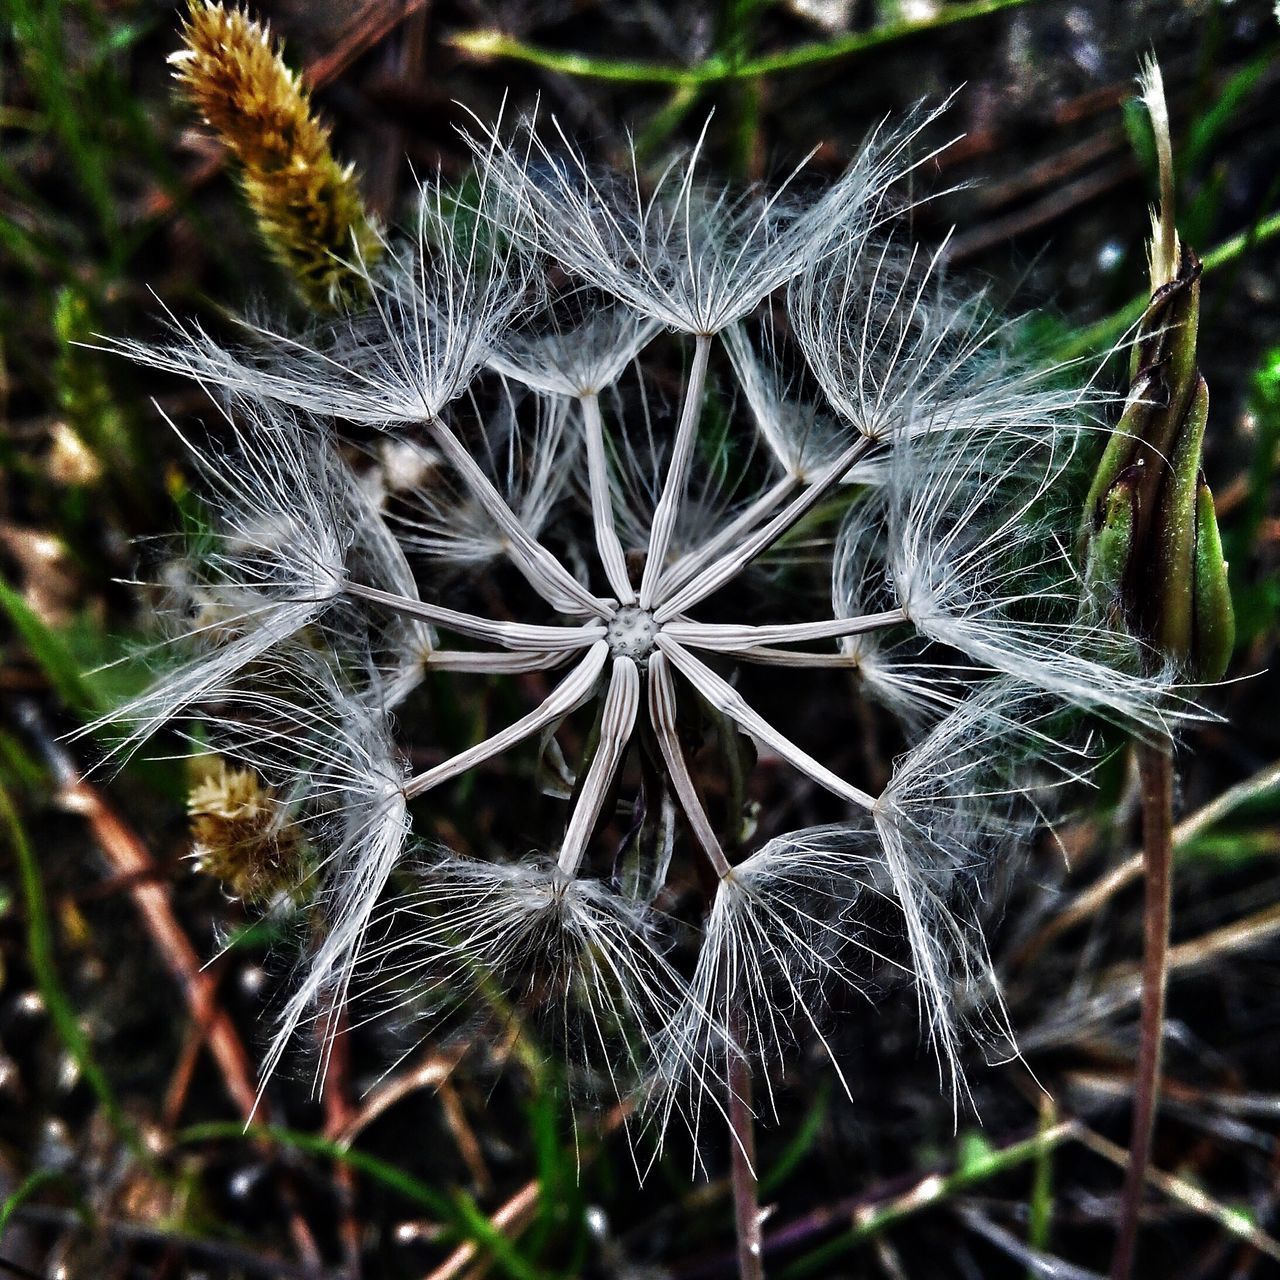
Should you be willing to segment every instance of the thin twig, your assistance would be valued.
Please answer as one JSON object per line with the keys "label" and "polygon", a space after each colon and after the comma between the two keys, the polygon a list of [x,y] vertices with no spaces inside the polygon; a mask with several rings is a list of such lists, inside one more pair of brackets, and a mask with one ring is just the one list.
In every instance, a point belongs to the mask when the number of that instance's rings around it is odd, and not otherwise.
{"label": "thin twig", "polygon": [[[497,1230],[510,1235],[517,1235],[537,1212],[541,1189],[541,1182],[535,1179],[527,1183],[501,1206],[490,1218],[490,1224]],[[475,1260],[478,1248],[474,1242],[468,1241],[458,1246],[439,1266],[429,1273],[425,1280],[457,1280]]]}
{"label": "thin twig", "polygon": [[[1114,967],[1102,975],[1093,994],[1089,996],[1083,1008],[1070,1003],[1060,1016],[1043,1028],[1033,1030],[1019,1039],[1024,1050],[1040,1050],[1065,1043],[1080,1043],[1083,1032],[1113,1018],[1126,1007],[1141,1000],[1142,991],[1142,966],[1126,963]],[[1273,903],[1250,914],[1171,947],[1168,954],[1167,970],[1169,978],[1216,963],[1221,957],[1257,946],[1271,940],[1280,930],[1280,903]]]}
{"label": "thin twig", "polygon": [[[350,1041],[343,1007],[332,1003],[316,1025],[317,1042],[322,1055],[328,1055],[322,1093],[326,1135],[343,1130],[355,1112],[350,1097]],[[351,1280],[358,1280],[360,1274],[361,1248],[360,1225],[355,1213],[356,1180],[354,1167],[346,1163],[335,1162],[332,1175],[339,1209],[338,1235],[342,1245],[345,1274]]]}
{"label": "thin twig", "polygon": [[1133,1268],[1142,1197],[1150,1154],[1159,1090],[1168,971],[1173,849],[1172,822],[1173,770],[1171,749],[1165,744],[1139,743],[1137,747],[1142,794],[1145,889],[1142,988],[1138,1051],[1135,1072],[1130,1154],[1122,1193],[1118,1233],[1110,1271],[1111,1280],[1128,1280]]}
{"label": "thin twig", "polygon": [[750,1062],[732,1044],[728,1051],[728,1066],[731,1179],[735,1216],[738,1269],[740,1280],[764,1280],[760,1211],[756,1165],[754,1118],[751,1103],[752,1083]]}
{"label": "thin twig", "polygon": [[765,1235],[764,1248],[766,1255],[804,1243],[835,1228],[845,1228],[840,1236],[819,1246],[784,1270],[787,1277],[831,1274],[830,1262],[856,1245],[873,1240],[884,1231],[926,1209],[944,1202],[958,1193],[1016,1167],[1038,1159],[1046,1150],[1051,1150],[1079,1134],[1078,1122],[1069,1118],[948,1171],[935,1171],[911,1182],[905,1190],[888,1192],[882,1189],[825,1206]]}
{"label": "thin twig", "polygon": [[[510,1236],[518,1235],[536,1214],[542,1190],[540,1179],[528,1181],[489,1218],[490,1225],[496,1230]],[[472,1240],[460,1245],[437,1267],[431,1271],[425,1280],[458,1280],[476,1259],[478,1247]],[[602,1140],[622,1125],[631,1109],[624,1104],[612,1109],[601,1124],[596,1141]],[[584,1152],[584,1161],[593,1152]]]}
{"label": "thin twig", "polygon": [[[1142,875],[1143,855],[1139,852],[1130,856],[1078,895],[1043,927],[1018,953],[1014,962],[1017,967],[1023,967],[1057,937],[1094,916],[1106,902]],[[1280,760],[1224,791],[1213,800],[1177,824],[1171,833],[1175,853],[1187,845],[1198,835],[1247,802],[1280,786]]]}
{"label": "thin twig", "polygon": [[349,1146],[366,1127],[406,1096],[420,1089],[438,1087],[454,1070],[463,1055],[462,1050],[448,1056],[432,1053],[421,1063],[413,1068],[386,1080],[367,1094],[359,1108],[353,1111],[340,1129],[327,1133],[331,1139],[343,1146]]}
{"label": "thin twig", "polygon": [[457,1089],[451,1079],[447,1076],[438,1083],[437,1091],[446,1124],[457,1148],[470,1174],[477,1194],[486,1196],[492,1189],[492,1177],[485,1161],[480,1141],[468,1120]]}
{"label": "thin twig", "polygon": [[[149,849],[95,787],[80,777],[68,753],[50,737],[33,708],[27,723],[53,774],[56,788],[55,799],[63,808],[84,817],[114,874],[121,876],[151,938],[181,990],[192,1020],[201,1028],[228,1093],[246,1122],[255,1114],[266,1120],[265,1100],[259,1102],[249,1057],[230,1017],[218,1001],[214,974],[202,969],[197,954],[171,907],[167,886]],[[315,1238],[300,1211],[293,1206],[287,1186],[284,1195],[291,1234],[303,1264],[318,1269],[323,1263]]]}
{"label": "thin twig", "polygon": [[[1280,1241],[1256,1227],[1247,1215],[1222,1204],[1191,1183],[1155,1168],[1148,1168],[1145,1180],[1171,1199],[1212,1220],[1232,1235],[1245,1241],[1269,1258],[1280,1261]],[[1084,1146],[1120,1167],[1128,1167],[1129,1155],[1123,1148],[1080,1124],[1075,1135]]]}
{"label": "thin twig", "polygon": [[691,67],[635,60],[604,58],[537,47],[493,29],[459,33],[450,42],[455,48],[476,58],[506,57],[566,75],[626,83],[658,85],[706,85],[792,71],[853,56],[914,35],[1028,4],[1033,0],[972,0],[946,6],[930,18],[883,23],[869,31],[852,33],[753,58],[729,58],[718,52]]}
{"label": "thin twig", "polygon": [[[245,1275],[259,1275],[271,1280],[317,1280],[323,1273],[318,1266],[292,1264],[284,1260],[255,1253],[232,1242],[193,1236],[169,1230],[157,1225],[132,1221],[116,1220],[95,1216],[92,1225],[101,1236],[136,1241],[179,1251],[192,1257],[202,1257],[224,1271],[233,1269]],[[78,1210],[40,1204],[22,1205],[13,1215],[17,1220],[71,1229],[83,1226]]]}
{"label": "thin twig", "polygon": [[250,1061],[232,1021],[217,1000],[214,976],[201,968],[199,958],[172,909],[164,881],[156,876],[156,865],[149,850],[96,789],[69,769],[60,772],[57,800],[66,810],[84,816],[99,846],[115,873],[134,877],[128,891],[150,935],[179,986],[195,1024],[205,1030],[208,1047],[219,1068],[228,1094],[245,1118],[252,1114],[257,1093]]}

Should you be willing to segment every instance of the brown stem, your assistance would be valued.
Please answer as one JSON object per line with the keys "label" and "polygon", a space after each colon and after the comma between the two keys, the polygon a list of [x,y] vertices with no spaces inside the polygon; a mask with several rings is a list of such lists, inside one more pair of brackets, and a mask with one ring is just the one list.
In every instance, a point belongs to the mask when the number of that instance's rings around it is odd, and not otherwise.
{"label": "brown stem", "polygon": [[1145,891],[1141,1005],[1138,1056],[1135,1066],[1134,1102],[1129,1156],[1120,1208],[1119,1231],[1110,1272],[1111,1280],[1128,1280],[1133,1267],[1143,1189],[1149,1163],[1160,1078],[1162,1041],[1168,969],[1172,876],[1172,754],[1167,745],[1140,743],[1137,747],[1142,796]]}
{"label": "brown stem", "polygon": [[[332,999],[316,1026],[319,1053],[327,1065],[322,1087],[322,1102],[325,1120],[324,1131],[326,1136],[342,1132],[350,1122],[354,1109],[351,1099],[351,1045],[345,1009]],[[341,1280],[361,1280],[361,1232],[355,1209],[357,1191],[354,1167],[344,1162],[335,1160],[332,1173],[337,1210],[337,1231],[344,1259]]]}
{"label": "brown stem", "polygon": [[731,1134],[731,1178],[735,1215],[739,1280],[765,1280],[762,1256],[761,1216],[758,1195],[752,1091],[751,1066],[743,1053],[731,1043],[728,1052],[729,1119]]}

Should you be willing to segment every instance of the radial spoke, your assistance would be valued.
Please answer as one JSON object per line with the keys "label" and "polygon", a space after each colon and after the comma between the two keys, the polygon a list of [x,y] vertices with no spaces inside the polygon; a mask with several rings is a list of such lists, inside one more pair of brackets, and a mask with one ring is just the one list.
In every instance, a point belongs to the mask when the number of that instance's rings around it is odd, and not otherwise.
{"label": "radial spoke", "polygon": [[666,656],[659,651],[651,656],[648,668],[648,689],[649,715],[670,777],[694,834],[718,876],[723,877],[731,868],[698,796],[684,757],[676,725],[675,691]]}
{"label": "radial spoke", "polygon": [[677,429],[672,455],[662,493],[655,509],[639,598],[640,608],[648,609],[653,606],[686,483],[706,379],[711,341],[710,335],[701,334],[696,336],[694,354],[680,420]]}
{"label": "radial spoke", "polygon": [[639,673],[635,662],[624,656],[614,658],[609,685],[603,706],[599,741],[579,794],[564,838],[558,863],[560,870],[571,877],[576,872],[634,729],[639,699]]}
{"label": "radial spoke", "polygon": [[449,759],[409,780],[404,787],[406,797],[413,798],[468,770],[481,762],[505,751],[572,712],[591,696],[609,653],[607,642],[598,641],[573,671],[563,680],[540,706],[507,728]]}
{"label": "radial spoke", "polygon": [[657,638],[658,647],[712,706],[735,721],[745,730],[765,742],[795,768],[847,802],[869,810],[875,807],[875,798],[846,782],[811,756],[780,732],[748,705],[738,692],[691,653],[662,633]]}
{"label": "radial spoke", "polygon": [[541,651],[496,652],[435,649],[424,658],[424,665],[430,669],[460,673],[499,674],[518,674],[551,669],[568,661],[572,655],[572,650],[564,649]]}
{"label": "radial spoke", "polygon": [[684,612],[731,580],[759,555],[771,546],[805,516],[876,443],[872,440],[860,436],[824,473],[763,527],[694,578],[655,610],[655,619],[661,624]]}
{"label": "radial spoke", "polygon": [[427,424],[436,443],[458,472],[486,512],[505,534],[508,553],[534,589],[560,613],[590,613],[604,618],[612,615],[609,604],[595,596],[579,583],[559,561],[529,534],[497,489],[450,429],[437,419],[430,419]]}
{"label": "radial spoke", "polygon": [[668,622],[663,629],[664,634],[677,643],[698,649],[736,653],[759,646],[792,644],[866,633],[899,625],[906,619],[902,609],[893,609],[885,612],[857,617],[832,619],[809,623],[764,625],[707,624],[689,620]]}
{"label": "radial spoke", "polygon": [[569,651],[586,647],[603,637],[605,630],[598,622],[581,626],[561,626],[500,622],[401,596],[361,584],[348,582],[342,587],[345,592],[405,615],[424,618],[449,630],[515,650],[544,652]]}
{"label": "radial spoke", "polygon": [[862,659],[856,652],[830,651],[818,653],[807,651],[759,646],[734,650],[734,659],[766,665],[811,669],[821,668],[832,669],[847,669],[856,668]]}
{"label": "radial spoke", "polygon": [[656,597],[660,600],[667,598],[682,587],[704,567],[744,536],[781,503],[787,500],[802,483],[798,477],[787,474],[762,493],[717,533],[701,546],[686,553],[660,578]]}
{"label": "radial spoke", "polygon": [[620,604],[626,606],[634,603],[636,597],[627,572],[625,553],[617,533],[604,446],[603,425],[597,393],[591,393],[580,398],[583,414],[586,439],[589,481],[596,546],[609,583]]}

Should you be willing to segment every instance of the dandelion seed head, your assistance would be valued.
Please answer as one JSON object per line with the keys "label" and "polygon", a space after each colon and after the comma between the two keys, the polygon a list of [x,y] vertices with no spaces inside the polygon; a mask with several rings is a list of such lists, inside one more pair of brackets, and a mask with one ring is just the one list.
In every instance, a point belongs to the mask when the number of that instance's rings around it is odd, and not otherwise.
{"label": "dandelion seed head", "polygon": [[[818,1040],[841,1072],[827,1002],[841,986],[891,999],[897,973],[916,990],[923,1028],[959,1096],[969,1024],[1003,1022],[976,906],[1047,792],[1080,781],[1091,763],[1072,746],[1071,725],[1089,711],[1154,734],[1193,710],[1085,609],[1070,555],[1076,509],[1064,500],[1080,435],[1106,413],[1107,398],[1067,369],[1039,369],[991,304],[946,279],[945,257],[904,243],[900,186],[927,111],[875,135],[826,194],[807,199],[804,174],[738,195],[710,181],[703,140],[656,176],[599,174],[551,122],[475,131],[475,175],[458,191],[430,179],[405,239],[388,237],[376,265],[355,261],[370,302],[298,335],[260,318],[237,349],[182,321],[160,348],[114,344],[140,361],[195,377],[219,405],[225,447],[192,446],[211,518],[174,575],[196,620],[158,683],[109,717],[131,749],[166,724],[258,777],[307,844],[315,885],[299,979],[278,1023],[267,1066],[277,1064],[297,1029],[355,992],[425,1033],[461,1009],[513,1021],[534,1010],[596,1088],[638,1099],[656,1129],[725,1105],[732,1062],[782,1063],[797,1039]],[[904,744],[884,787],[860,777],[840,733],[812,734],[814,723],[853,724],[862,699],[884,706]],[[747,765],[762,754],[810,784],[761,804]],[[451,787],[474,774],[467,848],[449,821]],[[487,713],[477,679],[520,676]],[[777,697],[769,667],[815,692]],[[378,445],[352,443],[352,423],[376,429]]]}

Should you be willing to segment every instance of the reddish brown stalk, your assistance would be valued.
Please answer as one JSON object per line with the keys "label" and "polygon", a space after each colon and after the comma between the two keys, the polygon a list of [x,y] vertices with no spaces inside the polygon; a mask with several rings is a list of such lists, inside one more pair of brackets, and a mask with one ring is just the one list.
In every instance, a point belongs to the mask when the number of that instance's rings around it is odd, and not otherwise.
{"label": "reddish brown stalk", "polygon": [[[58,756],[54,760],[60,782],[59,803],[86,819],[113,872],[129,886],[128,891],[164,961],[180,987],[193,1022],[207,1044],[229,1094],[246,1123],[255,1114],[266,1123],[266,1102],[258,1103],[250,1061],[235,1026],[217,998],[214,974],[202,969],[198,957],[170,905],[167,885],[147,847],[95,788],[76,775],[67,759]],[[320,1268],[323,1260],[309,1227],[298,1208],[288,1204],[290,1232],[302,1263],[309,1268]]]}
{"label": "reddish brown stalk", "polygon": [[1168,971],[1172,876],[1172,756],[1168,745],[1141,743],[1137,747],[1142,796],[1145,884],[1144,941],[1139,1041],[1135,1072],[1131,1141],[1119,1216],[1119,1231],[1110,1272],[1111,1280],[1127,1280],[1132,1273],[1143,1192],[1148,1170],[1160,1083],[1163,1029]]}
{"label": "reddish brown stalk", "polygon": [[[347,1020],[341,1007],[330,1006],[326,1014],[317,1024],[317,1037],[320,1053],[328,1055],[322,1093],[326,1137],[343,1132],[356,1112],[351,1097],[351,1067]],[[355,1210],[356,1186],[354,1168],[345,1162],[336,1161],[332,1172],[338,1206],[338,1232],[344,1259],[344,1280],[359,1280],[361,1259],[361,1233]]]}
{"label": "reddish brown stalk", "polygon": [[[166,1090],[161,1111],[162,1123],[165,1131],[172,1131],[179,1126],[200,1057],[207,1039],[207,1028],[191,1022],[184,1032],[183,1041]],[[218,976],[215,971],[209,970],[217,981]]]}
{"label": "reddish brown stalk", "polygon": [[129,894],[169,970],[180,987],[194,1023],[204,1030],[209,1049],[219,1068],[228,1094],[246,1120],[253,1111],[257,1093],[248,1056],[231,1020],[217,1000],[215,976],[202,969],[199,958],[173,911],[164,879],[158,874],[154,859],[139,837],[107,803],[96,789],[73,774],[65,779],[59,798],[65,807],[84,816],[114,873],[127,879]]}
{"label": "reddish brown stalk", "polygon": [[744,1055],[731,1047],[729,1054],[728,1068],[731,1181],[735,1215],[738,1270],[740,1280],[764,1280],[761,1223],[756,1162],[751,1066]]}

